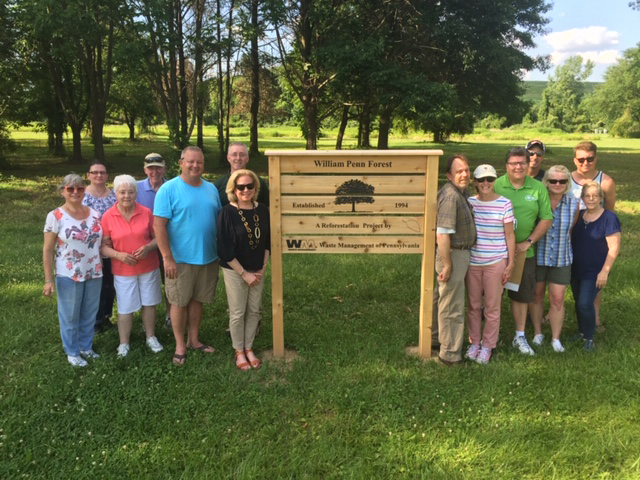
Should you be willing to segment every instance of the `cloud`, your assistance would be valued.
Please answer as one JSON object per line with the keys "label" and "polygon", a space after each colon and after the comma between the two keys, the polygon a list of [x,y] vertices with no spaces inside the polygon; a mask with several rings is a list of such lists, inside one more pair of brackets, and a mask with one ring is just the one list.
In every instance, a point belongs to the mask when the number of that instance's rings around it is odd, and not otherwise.
{"label": "cloud", "polygon": [[551,63],[554,65],[558,65],[564,63],[570,56],[580,55],[585,60],[591,60],[597,64],[608,65],[615,64],[621,57],[620,51],[611,49],[612,50],[596,51],[568,52],[555,51],[551,53]]}
{"label": "cloud", "polygon": [[608,29],[602,26],[592,26],[584,28],[576,28],[560,32],[554,32],[546,35],[544,38],[547,43],[553,47],[555,53],[592,51],[597,51],[617,46],[619,43],[619,33]]}

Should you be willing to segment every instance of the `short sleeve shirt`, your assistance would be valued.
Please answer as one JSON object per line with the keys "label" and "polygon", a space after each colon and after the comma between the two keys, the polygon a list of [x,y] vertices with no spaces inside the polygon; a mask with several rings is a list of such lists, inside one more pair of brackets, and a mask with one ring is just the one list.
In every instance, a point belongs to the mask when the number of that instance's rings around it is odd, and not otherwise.
{"label": "short sleeve shirt", "polygon": [[490,265],[508,258],[508,250],[506,241],[504,224],[509,223],[513,223],[514,219],[512,206],[510,201],[504,197],[501,196],[495,200],[489,201],[482,201],[475,197],[470,197],[469,202],[473,208],[473,213],[477,231],[477,239],[476,243],[470,250],[470,264],[476,266]]}
{"label": "short sleeve shirt", "polygon": [[97,211],[101,216],[110,208],[117,202],[115,194],[112,190],[106,197],[98,197],[94,196],[87,192],[85,192],[82,204],[91,208]]}
{"label": "short sleeve shirt", "polygon": [[[148,208],[136,203],[133,214],[128,223],[118,209],[117,204],[112,207],[103,215],[102,222],[104,237],[110,237],[115,251],[131,254],[141,247],[148,244],[153,238],[153,214]],[[159,259],[157,250],[149,252],[145,259],[140,259],[136,265],[129,265],[117,259],[112,259],[112,270],[115,275],[124,276],[134,276],[150,272],[159,267]]]}
{"label": "short sleeve shirt", "polygon": [[577,223],[572,232],[572,243],[574,255],[574,261],[572,265],[572,276],[581,279],[596,279],[604,264],[609,250],[606,237],[621,231],[621,225],[619,220],[615,213],[608,210],[604,210],[601,216],[593,222],[585,223],[583,217],[584,211],[581,212]]}
{"label": "short sleeve shirt", "polygon": [[205,265],[217,260],[216,220],[221,207],[219,193],[213,184],[203,179],[199,186],[190,186],[179,176],[164,183],[157,193],[154,206],[154,216],[168,219],[167,228],[171,251],[176,263],[199,265]]}
{"label": "short sleeve shirt", "polygon": [[137,182],[137,196],[136,201],[141,205],[149,209],[153,212],[154,204],[157,191],[153,189],[148,178]]}
{"label": "short sleeve shirt", "polygon": [[[553,219],[548,192],[542,183],[530,177],[526,176],[524,180],[524,184],[519,188],[515,188],[510,182],[507,173],[497,179],[494,186],[496,193],[505,197],[511,201],[513,208],[515,220],[514,224],[516,241],[518,243],[525,241],[529,238],[539,220],[551,220]],[[526,256],[528,258],[534,257],[534,250],[531,246],[527,251]]]}
{"label": "short sleeve shirt", "polygon": [[53,233],[57,234],[55,254],[55,262],[56,276],[68,277],[74,281],[79,282],[102,277],[102,265],[100,255],[100,250],[103,233],[100,221],[100,214],[91,208],[87,218],[78,220],[70,216],[64,209],[60,207],[50,212],[47,216],[43,233]]}
{"label": "short sleeve shirt", "polygon": [[437,197],[437,228],[456,230],[451,235],[451,248],[470,248],[476,241],[476,229],[471,208],[464,193],[462,192],[449,181],[439,191]]}

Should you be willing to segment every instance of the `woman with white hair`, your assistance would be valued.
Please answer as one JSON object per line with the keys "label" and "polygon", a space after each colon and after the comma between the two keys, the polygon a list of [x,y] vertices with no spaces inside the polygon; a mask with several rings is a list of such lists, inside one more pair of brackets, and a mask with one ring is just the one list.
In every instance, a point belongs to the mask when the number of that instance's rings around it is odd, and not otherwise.
{"label": "woman with white hair", "polygon": [[137,181],[129,175],[120,175],[113,180],[117,203],[103,214],[102,223],[104,235],[101,253],[112,260],[114,279],[118,309],[118,326],[120,343],[117,349],[118,357],[123,358],[128,354],[130,349],[129,342],[134,312],[142,310],[142,321],[147,336],[146,344],[155,353],[160,352],[163,348],[155,336],[155,326],[156,306],[161,303],[162,297],[157,244],[153,228],[153,214],[148,208],[136,203]]}
{"label": "woman with white hair", "polygon": [[44,232],[43,263],[45,281],[42,293],[48,297],[58,290],[58,315],[63,346],[69,362],[72,366],[83,367],[87,365],[86,359],[100,357],[93,350],[94,324],[99,305],[103,273],[100,252],[102,233],[99,212],[82,204],[85,191],[85,184],[79,175],[72,173],[64,177],[59,189],[66,203],[47,214]]}
{"label": "woman with white hair", "polygon": [[568,169],[560,164],[551,167],[545,172],[542,182],[548,190],[553,216],[553,222],[549,230],[538,242],[536,264],[536,281],[534,301],[531,305],[531,317],[534,328],[533,344],[542,345],[544,338],[541,329],[546,288],[548,283],[550,304],[549,317],[552,333],[552,346],[553,350],[560,353],[565,351],[560,339],[565,313],[564,298],[566,289],[571,281],[571,267],[573,260],[573,250],[571,244],[571,232],[578,218],[579,204],[571,192],[571,175]]}

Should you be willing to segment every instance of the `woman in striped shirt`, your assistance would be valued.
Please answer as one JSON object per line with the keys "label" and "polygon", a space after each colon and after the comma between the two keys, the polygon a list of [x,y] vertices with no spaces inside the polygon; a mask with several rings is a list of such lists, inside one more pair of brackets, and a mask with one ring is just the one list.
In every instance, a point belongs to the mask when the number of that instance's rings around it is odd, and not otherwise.
{"label": "woman in striped shirt", "polygon": [[[508,281],[514,266],[515,250],[514,218],[511,201],[494,192],[494,183],[497,177],[496,170],[490,165],[480,165],[474,172],[475,184],[478,194],[468,199],[472,207],[477,231],[477,242],[470,250],[470,264],[466,278],[468,301],[467,321],[470,343],[465,356],[470,359],[482,364],[488,363],[492,350],[497,345],[500,323],[501,299],[504,284]],[[485,325],[482,332],[482,312],[483,302]]]}
{"label": "woman in striped shirt", "polygon": [[571,175],[568,169],[561,165],[554,165],[546,171],[542,181],[548,190],[553,214],[553,222],[551,227],[543,237],[538,241],[536,260],[536,282],[534,302],[530,305],[531,317],[534,328],[533,344],[542,345],[544,338],[541,329],[546,288],[548,283],[550,304],[549,317],[552,333],[552,346],[555,352],[565,352],[559,337],[562,329],[565,314],[564,299],[566,289],[571,280],[571,265],[573,261],[573,253],[571,243],[571,231],[578,218],[579,204],[571,192]]}

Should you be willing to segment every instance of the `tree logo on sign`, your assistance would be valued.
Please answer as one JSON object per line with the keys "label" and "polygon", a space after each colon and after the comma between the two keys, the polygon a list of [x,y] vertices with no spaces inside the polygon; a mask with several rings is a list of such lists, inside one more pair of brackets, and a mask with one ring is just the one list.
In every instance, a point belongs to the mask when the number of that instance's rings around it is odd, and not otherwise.
{"label": "tree logo on sign", "polygon": [[374,203],[375,201],[373,197],[375,188],[371,185],[365,183],[360,180],[352,179],[340,185],[336,190],[336,194],[335,205],[348,204],[352,204],[352,212],[355,212],[356,203]]}

